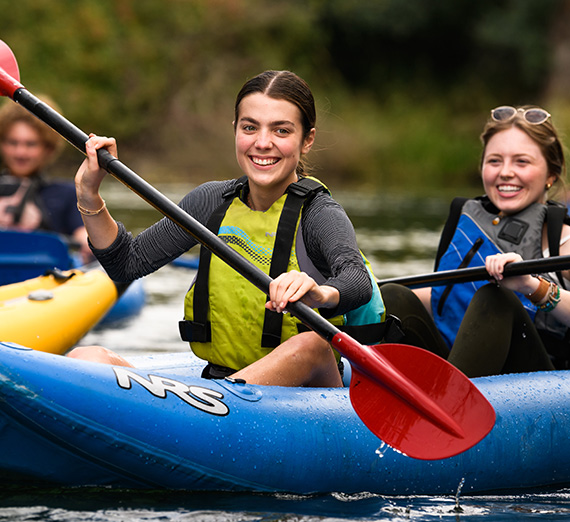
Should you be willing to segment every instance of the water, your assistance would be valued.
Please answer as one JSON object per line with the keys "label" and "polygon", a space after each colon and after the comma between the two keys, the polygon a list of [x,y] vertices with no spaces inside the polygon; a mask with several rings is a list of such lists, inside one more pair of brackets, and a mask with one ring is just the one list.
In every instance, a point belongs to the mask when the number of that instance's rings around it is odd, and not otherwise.
{"label": "water", "polygon": [[322,496],[304,496],[253,494],[167,492],[143,492],[90,488],[75,490],[54,489],[42,492],[2,493],[0,500],[0,521],[85,521],[100,522],[137,521],[264,522],[299,522],[372,521],[398,522],[402,521],[429,522],[501,522],[524,520],[550,521],[567,520],[570,516],[570,490],[552,493],[517,495],[464,497],[457,508],[454,497],[384,497],[365,493],[349,496],[338,494]]}
{"label": "water", "polygon": [[[300,496],[275,494],[196,493],[186,492],[116,490],[105,488],[53,488],[42,490],[6,489],[0,492],[0,522],[13,521],[192,521],[220,522],[225,521],[301,522],[350,520],[355,521],[431,521],[467,522],[475,521],[496,522],[520,520],[566,520],[570,518],[570,489],[521,493],[516,495],[492,495],[462,496],[459,483],[456,490],[444,496],[422,496],[388,497],[363,493],[356,495],[333,494],[314,496]],[[423,273],[431,271],[440,231],[447,212],[449,198],[409,198],[393,195],[376,196],[342,193],[335,196],[343,203],[355,225],[360,245],[370,260],[377,278],[385,278]],[[147,305],[139,316],[117,327],[93,331],[82,340],[82,344],[100,343],[126,356],[161,351],[185,351],[187,345],[179,340],[177,323],[182,315],[182,299],[194,273],[187,269],[168,266],[146,278]],[[155,220],[158,214],[119,184],[109,184],[105,198],[116,217],[122,220],[135,232]],[[182,188],[170,186],[159,188],[176,202],[183,194]]]}

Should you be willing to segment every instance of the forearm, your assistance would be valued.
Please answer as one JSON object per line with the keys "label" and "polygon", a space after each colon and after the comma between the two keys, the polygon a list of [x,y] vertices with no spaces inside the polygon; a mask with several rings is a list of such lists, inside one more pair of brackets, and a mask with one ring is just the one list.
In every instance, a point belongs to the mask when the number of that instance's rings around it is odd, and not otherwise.
{"label": "forearm", "polygon": [[99,192],[101,184],[106,174],[104,170],[99,167],[97,155],[97,150],[106,148],[113,156],[117,157],[117,149],[115,140],[111,138],[99,137],[92,134],[85,145],[87,156],[76,173],[75,182],[78,209],[81,214],[89,239],[93,247],[97,249],[108,248],[115,240],[117,236],[117,224],[111,216]]}
{"label": "forearm", "polygon": [[564,324],[570,327],[570,292],[562,288],[557,284],[549,282],[542,278],[536,277],[530,277],[529,287],[531,290],[526,294],[533,303],[537,305],[538,309],[548,313],[559,322]]}
{"label": "forearm", "polygon": [[118,228],[117,224],[110,214],[106,207],[104,200],[98,194],[98,197],[90,198],[88,203],[83,203],[84,200],[78,200],[78,205],[89,240],[92,246],[97,249],[104,249],[109,247],[116,240],[118,232]]}
{"label": "forearm", "polygon": [[552,316],[560,322],[566,325],[566,326],[570,326],[570,293],[566,290],[560,289],[560,300],[554,309],[550,312]]}

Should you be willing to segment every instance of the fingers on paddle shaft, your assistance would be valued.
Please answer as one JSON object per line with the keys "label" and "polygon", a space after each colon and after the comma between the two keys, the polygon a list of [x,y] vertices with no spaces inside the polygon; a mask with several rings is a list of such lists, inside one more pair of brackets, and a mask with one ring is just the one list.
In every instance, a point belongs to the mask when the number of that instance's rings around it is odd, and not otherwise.
{"label": "fingers on paddle shaft", "polygon": [[[351,401],[356,412],[370,430],[391,447],[411,457],[426,460],[442,459],[456,455],[474,446],[490,432],[495,422],[495,412],[490,403],[465,375],[445,360],[423,349],[406,345],[386,344],[368,347],[376,352],[376,356],[367,358],[373,368],[353,366],[350,388]],[[384,384],[377,367],[385,364],[402,377],[411,390],[396,391],[398,387]]]}

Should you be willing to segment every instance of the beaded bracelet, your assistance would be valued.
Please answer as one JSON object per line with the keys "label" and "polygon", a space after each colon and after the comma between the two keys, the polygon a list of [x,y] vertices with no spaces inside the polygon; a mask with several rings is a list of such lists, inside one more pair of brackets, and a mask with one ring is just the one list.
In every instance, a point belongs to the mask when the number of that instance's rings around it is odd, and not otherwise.
{"label": "beaded bracelet", "polygon": [[104,201],[103,199],[103,204],[101,208],[97,210],[90,210],[83,208],[77,201],[77,207],[79,211],[82,215],[89,216],[95,216],[101,213],[106,207],[105,199]]}
{"label": "beaded bracelet", "polygon": [[554,283],[550,283],[550,291],[547,300],[542,304],[537,305],[537,309],[544,312],[549,312],[553,311],[561,300],[561,295],[560,288]]}
{"label": "beaded bracelet", "polygon": [[550,288],[550,283],[545,279],[539,276],[537,278],[539,281],[539,285],[533,293],[528,295],[528,299],[534,304],[538,304],[544,299],[548,292]]}

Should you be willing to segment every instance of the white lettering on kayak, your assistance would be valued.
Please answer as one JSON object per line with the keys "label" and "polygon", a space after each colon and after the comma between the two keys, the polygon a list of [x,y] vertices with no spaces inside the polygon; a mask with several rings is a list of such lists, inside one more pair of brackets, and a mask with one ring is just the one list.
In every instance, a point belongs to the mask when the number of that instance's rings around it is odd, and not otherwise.
{"label": "white lettering on kayak", "polygon": [[229,408],[219,399],[223,399],[224,395],[220,392],[199,386],[189,386],[181,382],[171,379],[154,375],[149,375],[148,379],[132,371],[122,367],[113,367],[117,380],[118,385],[124,389],[131,389],[132,381],[135,381],[147,390],[153,395],[160,398],[166,398],[166,392],[172,393],[188,404],[204,412],[219,416],[226,416],[229,412]]}

